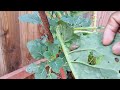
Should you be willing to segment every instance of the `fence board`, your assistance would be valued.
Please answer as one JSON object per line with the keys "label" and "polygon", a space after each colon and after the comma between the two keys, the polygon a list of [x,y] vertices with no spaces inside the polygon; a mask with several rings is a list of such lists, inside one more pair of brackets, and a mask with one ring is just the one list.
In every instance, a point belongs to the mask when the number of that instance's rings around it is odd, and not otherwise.
{"label": "fence board", "polygon": [[[0,56],[0,62],[1,60],[0,67],[0,75],[2,75],[6,73],[8,73],[17,69],[18,69],[18,68],[20,61],[21,56],[20,51],[20,39],[19,35],[20,37],[19,33],[20,35],[19,30],[19,26],[17,18],[18,18],[18,12],[16,11],[1,11],[0,14],[0,23],[1,21],[0,25],[1,23],[0,28],[0,34],[1,34],[0,38],[1,42],[0,40],[1,46],[0,44],[1,51],[0,49],[0,54],[3,55],[2,58]],[[4,68],[3,66],[4,64]]]}
{"label": "fence board", "polygon": [[98,11],[97,16],[97,25],[100,26],[106,26],[106,25],[111,14],[115,12],[116,11]]}

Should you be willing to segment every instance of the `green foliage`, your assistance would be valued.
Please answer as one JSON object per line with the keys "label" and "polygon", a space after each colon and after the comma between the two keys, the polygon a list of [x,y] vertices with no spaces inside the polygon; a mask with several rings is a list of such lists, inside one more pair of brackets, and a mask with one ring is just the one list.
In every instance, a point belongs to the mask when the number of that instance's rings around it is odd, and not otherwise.
{"label": "green foliage", "polygon": [[[47,11],[48,15],[49,13],[48,19],[50,26],[50,31],[51,31],[54,38],[54,42],[50,44],[47,40],[47,35],[43,36],[39,39],[34,40],[30,41],[27,43],[27,47],[31,55],[34,59],[38,60],[42,58],[46,58],[47,60],[46,62],[39,65],[34,64],[30,64],[26,70],[26,71],[30,73],[34,73],[36,79],[57,79],[57,74],[59,74],[60,67],[61,68],[63,68],[66,73],[66,77],[67,75],[67,71],[72,71],[73,74],[75,78],[119,78],[119,76],[118,72],[120,68],[119,67],[119,62],[114,62],[115,60],[113,59],[118,58],[119,60],[119,57],[114,55],[110,53],[111,51],[111,46],[106,47],[102,45],[100,41],[101,39],[101,35],[97,34],[79,33],[75,34],[74,32],[75,28],[81,28],[81,27],[89,30],[92,20],[89,18],[85,18],[84,15],[85,12],[81,11],[71,11],[67,13],[63,11]],[[37,11],[36,11],[31,14],[28,14],[20,16],[19,19],[20,21],[25,22],[36,24],[40,24],[42,23],[39,16]],[[59,36],[60,34],[60,38],[59,39],[56,33],[56,29],[60,31]],[[71,50],[71,46],[78,46],[78,47]],[[46,66],[50,66],[49,67],[47,71]],[[111,64],[108,64],[108,60],[109,62]],[[59,40],[61,39],[62,41]]]}
{"label": "green foliage", "polygon": [[63,58],[58,57],[56,60],[50,62],[49,65],[52,69],[54,72],[59,73],[60,68],[65,64],[65,60],[64,62]]}
{"label": "green foliage", "polygon": [[19,18],[19,20],[22,22],[26,22],[36,24],[41,24],[41,20],[37,11],[35,11],[31,14],[29,14],[21,15]]}
{"label": "green foliage", "polygon": [[27,67],[26,71],[30,73],[37,73],[38,72],[38,68],[40,68],[35,64],[33,63],[31,64]]}
{"label": "green foliage", "polygon": [[[103,46],[101,41],[102,39],[102,34],[100,33],[92,33],[94,34],[85,35],[81,35],[80,38],[80,42],[79,42],[81,46],[82,47],[80,47],[76,50],[72,51],[69,55],[71,58],[71,62],[76,72],[78,72],[77,75],[78,78],[86,78],[95,79],[95,78],[99,79],[103,78],[108,79],[113,79],[120,78],[119,69],[120,71],[120,63],[115,61],[115,57],[116,58],[120,60],[120,57],[113,54],[111,50],[112,47],[115,42],[118,42],[120,37],[120,35],[118,34],[115,39],[114,43],[110,45],[108,46]],[[94,59],[95,56],[97,58],[95,58],[96,60],[94,64],[94,62],[90,64],[88,63],[88,59],[92,57]],[[91,50],[93,53],[90,54]],[[90,44],[87,44],[88,43]]]}
{"label": "green foliage", "polygon": [[42,58],[43,58],[43,53],[47,50],[47,46],[41,41],[43,40],[37,39],[35,40],[30,41],[27,43],[27,47],[29,51],[34,59],[38,60]]}
{"label": "green foliage", "polygon": [[46,63],[41,63],[38,67],[38,72],[34,72],[35,74],[35,78],[38,79],[46,79],[47,75],[47,72],[45,68]]}
{"label": "green foliage", "polygon": [[70,16],[66,17],[64,16],[60,19],[63,21],[69,24],[73,27],[87,27],[91,25],[91,20],[88,18],[84,18],[82,14],[81,16]]}

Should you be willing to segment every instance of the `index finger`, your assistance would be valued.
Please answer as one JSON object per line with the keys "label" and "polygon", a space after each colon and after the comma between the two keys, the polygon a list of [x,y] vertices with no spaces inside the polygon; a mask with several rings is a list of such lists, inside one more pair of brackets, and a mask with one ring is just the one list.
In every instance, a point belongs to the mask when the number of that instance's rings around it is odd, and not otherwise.
{"label": "index finger", "polygon": [[110,17],[106,26],[105,29],[103,36],[103,41],[102,41],[104,45],[108,45],[111,44],[115,36],[115,35],[117,32],[120,25],[120,12],[117,12],[113,13]]}

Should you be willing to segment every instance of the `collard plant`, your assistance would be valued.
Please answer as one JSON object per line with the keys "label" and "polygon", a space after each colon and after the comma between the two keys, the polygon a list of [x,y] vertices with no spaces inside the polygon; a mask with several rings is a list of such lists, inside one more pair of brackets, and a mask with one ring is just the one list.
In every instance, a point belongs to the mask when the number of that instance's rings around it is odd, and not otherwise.
{"label": "collard plant", "polygon": [[[36,60],[40,60],[45,57],[46,61],[44,62],[39,63],[41,64],[36,64],[34,63],[30,64],[26,70],[26,71],[30,73],[34,73],[36,79],[58,79],[60,75],[60,70],[61,68],[65,71],[66,79],[68,78],[68,71],[70,72],[71,71],[75,79],[103,79],[120,78],[120,74],[119,73],[120,69],[120,65],[119,61],[120,57],[113,54],[112,54],[111,50],[112,44],[109,46],[103,46],[101,42],[102,35],[103,34],[98,31],[103,27],[96,27],[96,11],[92,13],[94,13],[94,19],[91,19],[91,17],[85,17],[85,14],[86,16],[88,12],[84,11],[50,11],[46,12],[40,11],[35,11],[31,14],[26,14],[19,17],[20,22],[26,22],[36,24],[41,24],[45,30],[44,35],[39,38],[41,39],[32,40],[27,43],[27,47],[32,57]],[[120,38],[120,35],[117,35],[115,40],[113,43],[118,41],[118,38]]]}

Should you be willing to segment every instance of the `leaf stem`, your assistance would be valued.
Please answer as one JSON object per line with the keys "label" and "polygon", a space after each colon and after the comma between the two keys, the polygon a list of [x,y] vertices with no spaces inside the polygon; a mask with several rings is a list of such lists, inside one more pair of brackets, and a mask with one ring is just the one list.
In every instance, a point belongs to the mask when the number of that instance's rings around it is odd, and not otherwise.
{"label": "leaf stem", "polygon": [[68,55],[68,50],[65,46],[62,38],[60,34],[60,31],[56,29],[57,38],[58,38],[61,44],[63,50],[66,58],[69,66],[75,78],[78,79],[77,73],[73,67],[71,62],[70,61],[70,57]]}
{"label": "leaf stem", "polygon": [[93,20],[94,24],[93,22],[93,27],[96,27],[97,23],[97,11],[94,11],[93,13],[94,17],[93,15]]}
{"label": "leaf stem", "polygon": [[74,28],[74,30],[89,30],[98,29],[98,27],[76,27],[78,28]]}
{"label": "leaf stem", "polygon": [[94,33],[91,31],[81,31],[79,30],[77,31],[77,30],[73,32],[75,33]]}
{"label": "leaf stem", "polygon": [[75,50],[68,53],[70,54],[76,52],[84,51],[91,50],[95,51],[95,49],[91,48],[89,49],[83,49]]}
{"label": "leaf stem", "polygon": [[78,27],[74,28],[74,31],[81,30],[89,30],[100,29],[104,29],[104,27],[102,26],[100,27]]}

